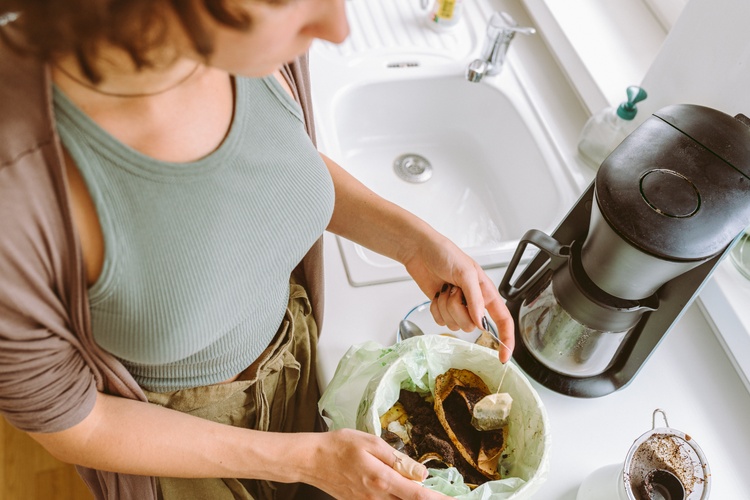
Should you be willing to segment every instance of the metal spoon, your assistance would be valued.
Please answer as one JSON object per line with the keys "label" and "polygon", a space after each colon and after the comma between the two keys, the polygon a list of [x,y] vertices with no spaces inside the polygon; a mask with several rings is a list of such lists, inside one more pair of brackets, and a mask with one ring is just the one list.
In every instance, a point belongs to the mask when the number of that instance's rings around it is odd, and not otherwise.
{"label": "metal spoon", "polygon": [[424,335],[424,333],[417,325],[412,322],[408,320],[402,320],[399,324],[399,332],[400,340],[405,340],[413,337],[420,336]]}
{"label": "metal spoon", "polygon": [[[424,332],[414,323],[405,319],[399,323],[399,340],[405,340],[414,337],[424,335]],[[495,349],[496,350],[502,343],[494,332],[489,327],[486,317],[484,317],[482,322],[484,327],[480,338],[478,338],[476,343],[483,343],[479,340],[484,340],[484,345]]]}

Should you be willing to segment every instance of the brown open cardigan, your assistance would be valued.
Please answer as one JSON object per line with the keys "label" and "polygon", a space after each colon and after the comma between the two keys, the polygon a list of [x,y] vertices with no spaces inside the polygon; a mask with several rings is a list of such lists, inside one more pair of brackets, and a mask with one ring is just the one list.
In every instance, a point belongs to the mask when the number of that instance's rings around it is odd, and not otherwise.
{"label": "brown open cardigan", "polygon": [[[73,226],[59,139],[54,122],[49,68],[34,59],[21,57],[0,44],[0,411],[12,425],[29,432],[53,432],[69,428],[84,419],[92,409],[97,391],[145,401],[144,393],[120,362],[97,346],[91,332],[85,272],[79,240]],[[156,500],[155,480],[150,477],[112,473],[79,467],[79,471],[98,499]],[[322,243],[319,239],[301,263],[317,322],[322,320]],[[304,112],[306,125],[314,141],[306,56],[283,68]]]}

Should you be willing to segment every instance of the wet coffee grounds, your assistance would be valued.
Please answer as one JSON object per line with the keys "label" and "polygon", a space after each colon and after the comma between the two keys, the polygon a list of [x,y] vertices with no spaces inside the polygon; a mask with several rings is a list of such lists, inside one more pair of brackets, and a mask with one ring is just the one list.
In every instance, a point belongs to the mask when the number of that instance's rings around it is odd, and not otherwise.
{"label": "wet coffee grounds", "polygon": [[[489,479],[481,474],[464,459],[451,441],[435,413],[433,406],[417,393],[401,389],[399,400],[408,414],[409,420],[412,425],[411,436],[413,449],[406,448],[402,451],[417,461],[427,453],[435,453],[441,456],[446,464],[454,466],[462,475],[465,483],[480,485]],[[458,397],[459,402],[463,405],[464,412],[468,413],[465,403]],[[473,428],[470,423],[470,414],[468,420],[468,427]],[[456,421],[456,425],[465,425]],[[471,437],[465,439],[477,439]]]}

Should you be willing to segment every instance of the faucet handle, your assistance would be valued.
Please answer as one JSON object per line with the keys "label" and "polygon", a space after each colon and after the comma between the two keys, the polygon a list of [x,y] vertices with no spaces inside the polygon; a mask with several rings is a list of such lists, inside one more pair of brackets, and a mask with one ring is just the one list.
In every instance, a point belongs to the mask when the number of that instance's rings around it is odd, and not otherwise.
{"label": "faucet handle", "polygon": [[506,12],[494,11],[489,21],[487,30],[488,32],[488,36],[495,38],[502,36],[507,36],[512,38],[517,32],[526,35],[536,34],[536,30],[532,27],[522,27]]}

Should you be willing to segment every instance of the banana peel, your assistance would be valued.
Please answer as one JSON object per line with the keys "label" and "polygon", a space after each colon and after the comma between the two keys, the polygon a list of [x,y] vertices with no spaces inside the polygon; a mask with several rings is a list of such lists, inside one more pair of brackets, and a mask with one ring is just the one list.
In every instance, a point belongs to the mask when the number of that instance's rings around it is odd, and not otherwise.
{"label": "banana peel", "polygon": [[381,428],[389,430],[398,436],[404,444],[410,444],[411,440],[410,432],[411,426],[408,413],[401,403],[398,400],[389,410],[380,417]]}
{"label": "banana peel", "polygon": [[401,402],[397,401],[389,410],[380,417],[381,428],[387,428],[390,423],[395,421],[400,423],[401,425],[405,425],[408,420],[408,415],[406,411]]}
{"label": "banana peel", "polygon": [[436,377],[434,409],[437,416],[452,442],[466,461],[484,476],[491,480],[501,479],[497,469],[498,459],[505,447],[508,429],[507,425],[499,429],[490,431],[479,431],[471,425],[472,414],[474,405],[491,392],[482,379],[472,371],[453,368]]}

